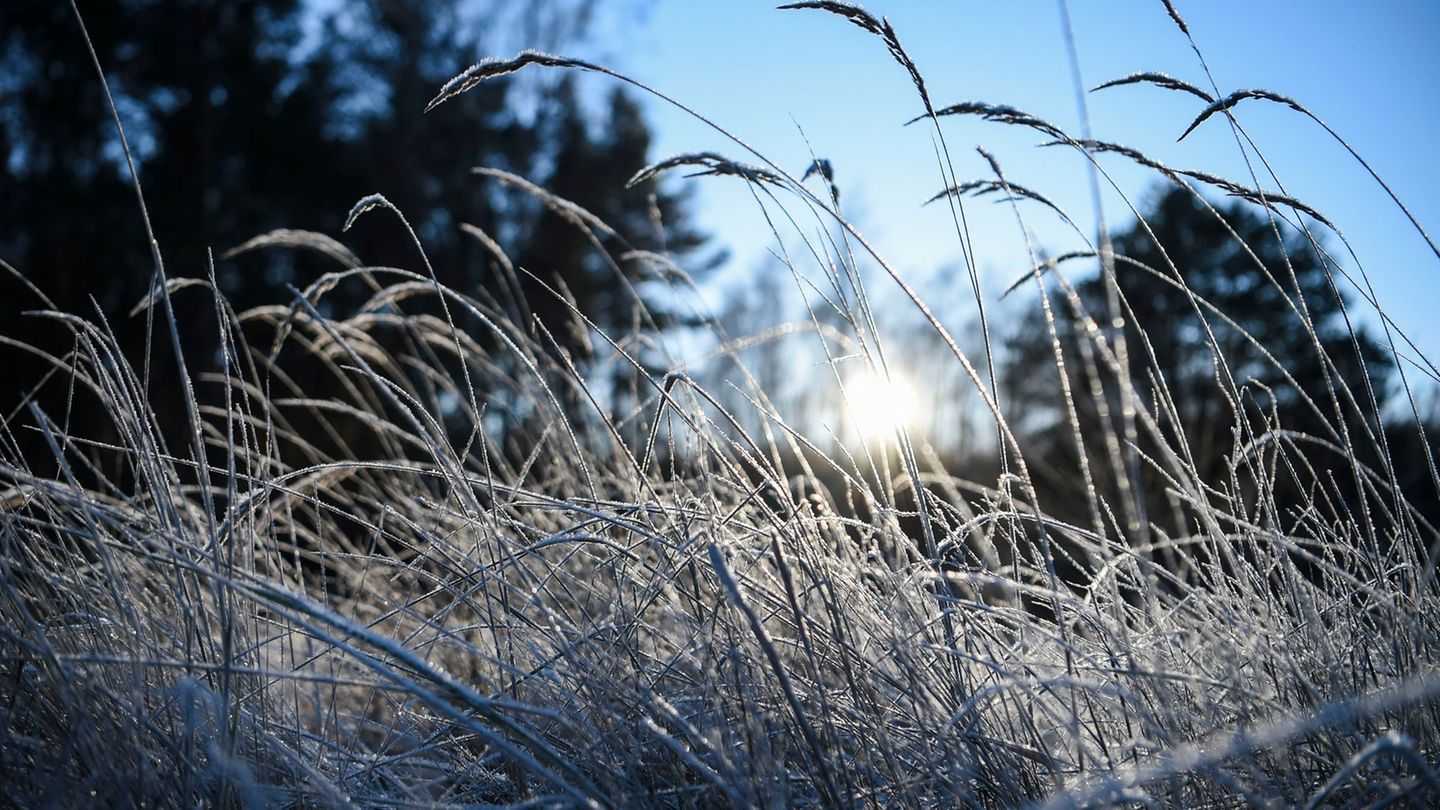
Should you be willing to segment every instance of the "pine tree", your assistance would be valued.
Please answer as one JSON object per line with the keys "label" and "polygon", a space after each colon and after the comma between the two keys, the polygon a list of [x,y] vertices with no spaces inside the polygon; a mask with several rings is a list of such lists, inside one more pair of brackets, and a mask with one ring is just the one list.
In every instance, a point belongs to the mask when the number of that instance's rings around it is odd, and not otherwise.
{"label": "pine tree", "polygon": [[[1391,368],[1386,351],[1357,323],[1353,340],[1344,309],[1349,300],[1330,279],[1338,273],[1301,233],[1238,200],[1212,208],[1187,189],[1174,188],[1159,196],[1136,223],[1114,237],[1115,277],[1129,366],[1126,372],[1137,402],[1164,431],[1165,443],[1185,453],[1200,481],[1224,487],[1238,448],[1269,430],[1287,430],[1339,443],[1340,423],[1376,425],[1368,391],[1383,400]],[[1075,486],[1078,459],[1056,370],[1051,337],[1037,306],[1008,342],[1006,406],[1037,449],[1035,467],[1048,508],[1067,517],[1084,520],[1083,488]],[[1120,378],[1097,346],[1083,347],[1087,315],[1102,334],[1111,326],[1105,281],[1098,273],[1075,284],[1073,299],[1053,287],[1050,298],[1087,456],[1096,470],[1108,469],[1104,436],[1123,433]],[[1168,483],[1145,462],[1141,478],[1151,502],[1150,517],[1163,522],[1173,512],[1162,494]],[[1101,496],[1115,502],[1114,473],[1096,473]],[[1139,429],[1140,451],[1151,460],[1159,458],[1153,437]],[[1095,381],[1104,395],[1098,401],[1090,395]]]}
{"label": "pine tree", "polygon": [[[468,295],[496,294],[493,257],[459,227],[468,222],[495,236],[519,265],[574,295],[577,305],[605,329],[629,326],[633,314],[625,283],[637,285],[656,317],[640,325],[651,330],[676,324],[656,286],[639,280],[646,265],[618,259],[628,249],[661,249],[682,260],[700,244],[677,194],[652,186],[626,189],[623,182],[648,160],[649,134],[637,103],[617,91],[598,115],[582,110],[573,82],[488,84],[426,116],[422,109],[443,82],[481,56],[504,4],[371,0],[326,10],[294,0],[123,0],[81,9],[128,130],[168,277],[208,277],[213,250],[217,283],[236,308],[290,301],[291,293],[336,267],[321,257],[269,249],[225,259],[224,251],[272,228],[301,228],[339,236],[346,212],[359,198],[378,191],[398,207],[414,226],[440,282]],[[0,126],[4,161],[0,163],[0,256],[51,295],[59,310],[92,314],[91,296],[140,367],[146,319],[127,314],[144,296],[154,268],[103,94],[69,5],[20,0],[0,8]],[[583,235],[524,197],[470,172],[476,165],[503,168],[570,197],[611,223],[619,236],[600,245],[627,276],[620,279]],[[342,237],[367,264],[422,269],[413,242],[394,218],[373,217]],[[17,281],[0,278],[5,335],[63,355],[74,342],[65,328],[18,314],[43,305]],[[214,366],[218,344],[212,304],[183,309],[180,338],[193,376]],[[172,363],[155,351],[151,384],[167,429],[184,425]],[[521,21],[555,28],[563,17],[586,20],[592,0],[548,0],[525,7]],[[556,336],[571,336],[569,310],[535,284],[526,289],[535,316]],[[14,371],[23,383],[1,403],[7,414],[49,366],[23,352]],[[105,412],[77,402],[71,421],[77,430],[108,429]],[[327,312],[343,313],[369,294],[356,284],[327,295]],[[42,398],[48,409],[69,409],[63,387],[52,384]],[[563,345],[583,363],[582,337]]]}

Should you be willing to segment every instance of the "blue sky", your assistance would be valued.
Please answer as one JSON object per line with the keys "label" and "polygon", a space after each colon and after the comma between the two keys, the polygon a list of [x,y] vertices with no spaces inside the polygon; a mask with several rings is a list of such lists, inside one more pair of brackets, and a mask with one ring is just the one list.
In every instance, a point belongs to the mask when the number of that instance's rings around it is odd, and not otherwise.
{"label": "blue sky", "polygon": [[[677,97],[722,124],[792,171],[802,171],[814,151],[834,162],[847,213],[895,267],[917,280],[959,260],[958,246],[944,207],[921,208],[920,202],[941,188],[929,130],[900,124],[920,111],[907,77],[879,41],[837,17],[817,12],[776,11],[773,2],[660,0],[643,13],[612,18],[601,48],[608,63]],[[1440,166],[1435,155],[1440,2],[1397,2],[1177,0],[1223,92],[1258,86],[1291,95],[1327,121],[1372,163],[1433,236],[1440,238]],[[871,13],[888,16],[927,79],[937,105],[966,100],[1007,103],[1080,133],[1057,3],[1038,0],[897,0],[866,4]],[[1269,159],[1287,191],[1329,216],[1350,239],[1389,314],[1431,356],[1440,348],[1440,263],[1385,194],[1323,131],[1288,110],[1261,102],[1237,107],[1237,115]],[[1218,117],[1179,144],[1175,140],[1201,106],[1190,96],[1136,86],[1088,94],[1094,136],[1138,148],[1172,166],[1202,169],[1239,180],[1249,178],[1229,130]],[[1087,87],[1137,70],[1157,70],[1206,86],[1196,58],[1157,0],[1076,0],[1071,3],[1083,78]],[[944,126],[961,180],[990,176],[973,147],[983,145],[997,156],[1011,179],[1047,194],[1081,223],[1094,222],[1084,165],[1077,156],[1035,147],[1040,137],[981,121],[953,119]],[[742,285],[771,242],[750,195],[733,179],[700,182],[696,210],[701,223],[735,253],[725,277]],[[974,201],[968,205],[979,270],[988,285],[1007,282],[1028,268],[1023,240],[1008,209]],[[657,156],[712,148],[743,159],[740,150],[671,108],[651,104]],[[1027,223],[1052,253],[1080,246],[1076,238],[1040,209],[1030,209]],[[1104,162],[1124,192],[1138,201],[1155,177],[1112,157]],[[1103,202],[1112,225],[1129,222],[1129,209],[1111,192]]]}

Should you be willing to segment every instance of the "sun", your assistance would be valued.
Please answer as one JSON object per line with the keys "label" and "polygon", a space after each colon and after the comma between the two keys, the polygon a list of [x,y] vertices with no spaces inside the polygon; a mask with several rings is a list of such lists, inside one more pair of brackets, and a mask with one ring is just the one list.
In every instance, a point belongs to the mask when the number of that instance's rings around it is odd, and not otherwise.
{"label": "sun", "polygon": [[848,407],[849,424],[860,437],[867,440],[883,440],[893,438],[899,429],[911,427],[919,411],[916,391],[908,379],[892,370],[887,377],[883,371],[875,369],[853,374],[845,383],[845,402]]}

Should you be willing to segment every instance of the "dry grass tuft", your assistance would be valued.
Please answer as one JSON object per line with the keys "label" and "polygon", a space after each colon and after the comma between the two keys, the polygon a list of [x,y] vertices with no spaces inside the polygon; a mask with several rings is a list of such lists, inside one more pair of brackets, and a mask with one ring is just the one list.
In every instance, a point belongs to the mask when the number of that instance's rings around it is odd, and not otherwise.
{"label": "dry grass tuft", "polygon": [[[978,364],[914,289],[827,200],[802,186],[814,173],[833,184],[829,162],[815,161],[798,181],[760,155],[756,166],[697,151],[641,168],[632,185],[677,168],[752,183],[784,250],[778,258],[810,302],[810,321],[737,336],[707,320],[716,371],[680,363],[649,330],[603,334],[576,308],[572,326],[594,351],[581,367],[527,311],[502,240],[465,225],[500,269],[502,289],[470,291],[441,286],[416,237],[418,270],[369,266],[336,237],[277,230],[235,248],[316,250],[341,264],[287,303],[235,313],[211,283],[158,279],[144,306],[173,336],[183,305],[214,313],[225,349],[216,372],[186,380],[187,446],[167,447],[142,374],[102,321],[47,312],[74,340],[48,381],[103,404],[114,428],[106,440],[69,434],[63,417],[30,403],[0,428],[0,789],[4,803],[313,806],[1261,806],[1432,804],[1440,801],[1440,595],[1433,571],[1440,535],[1397,479],[1374,394],[1323,367],[1331,408],[1320,415],[1314,435],[1290,429],[1279,404],[1232,375],[1211,324],[1270,362],[1269,341],[1319,338],[1299,314],[1289,335],[1250,335],[1171,266],[1139,268],[1175,287],[1206,325],[1215,392],[1236,428],[1216,465],[1202,468],[1177,417],[1183,404],[1143,335],[1128,345],[1116,324],[1130,312],[1119,283],[1105,312],[1091,312],[1067,272],[1078,259],[1130,267],[1104,239],[1047,259],[1035,248],[1025,277],[1041,288],[1050,355],[1026,373],[1067,382],[1053,434],[1075,444],[1072,493],[1036,484],[1066,462],[1013,422],[990,359]],[[928,384],[968,383],[994,459],[953,465],[910,428],[844,445],[783,411],[744,362],[747,351],[813,338],[840,387],[857,364],[881,379],[920,352],[886,336],[862,263],[884,269],[936,349]],[[1302,202],[1195,170],[1171,169],[1126,146],[1067,137],[1059,128],[1010,106],[967,102],[936,110],[890,23],[846,2],[787,3],[837,14],[882,39],[920,91],[929,119],[966,114],[1044,134],[1088,162],[1111,152],[1150,169],[1163,184],[1205,183],[1257,204],[1329,222]],[[528,52],[475,65],[445,84],[427,110],[487,81],[533,65],[614,73],[584,61]],[[1053,206],[1048,195],[1010,181],[985,151],[994,179],[957,182],[944,152],[939,200],[974,195]],[[591,237],[614,233],[596,216],[507,171],[474,171],[546,206]],[[667,256],[626,250],[613,257],[594,239],[602,262],[642,262],[679,297],[687,294],[687,274]],[[1211,99],[1194,86],[1147,71],[1099,86],[1146,83]],[[1250,97],[1297,105],[1271,92],[1243,91],[1210,104],[1190,128]],[[1077,526],[1053,505],[1063,497],[1089,508],[1090,523]],[[345,228],[370,210],[395,207],[378,194],[358,201]],[[615,293],[643,324],[640,299],[629,286]],[[1096,385],[1070,389],[1066,369],[1083,368]],[[43,440],[44,453],[21,452],[21,431]]]}

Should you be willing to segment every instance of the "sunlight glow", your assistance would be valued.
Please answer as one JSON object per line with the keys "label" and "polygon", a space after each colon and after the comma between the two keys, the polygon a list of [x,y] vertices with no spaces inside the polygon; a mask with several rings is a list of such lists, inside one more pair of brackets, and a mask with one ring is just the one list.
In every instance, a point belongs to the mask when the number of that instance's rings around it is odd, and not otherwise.
{"label": "sunlight glow", "polygon": [[861,438],[868,440],[891,439],[899,428],[912,426],[919,410],[915,389],[904,377],[892,371],[888,380],[879,369],[855,374],[846,382],[845,391],[851,425]]}

